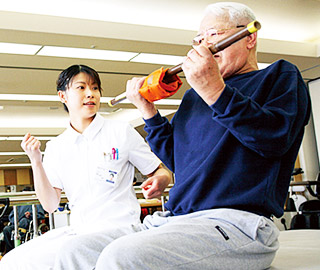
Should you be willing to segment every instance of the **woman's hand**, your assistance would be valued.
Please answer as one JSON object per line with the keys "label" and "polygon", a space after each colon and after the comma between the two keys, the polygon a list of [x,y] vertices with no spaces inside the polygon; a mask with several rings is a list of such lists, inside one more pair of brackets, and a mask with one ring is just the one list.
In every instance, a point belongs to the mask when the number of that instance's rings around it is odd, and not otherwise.
{"label": "woman's hand", "polygon": [[145,198],[148,199],[154,198],[158,198],[161,196],[165,189],[168,185],[167,177],[165,176],[157,175],[149,178],[144,182],[141,184],[142,192]]}
{"label": "woman's hand", "polygon": [[160,166],[157,168],[155,172],[147,176],[149,177],[149,178],[141,184],[142,191],[145,198],[147,199],[156,198],[160,198],[165,189],[169,184],[171,180],[171,175],[168,170],[163,167],[161,163]]}
{"label": "woman's hand", "polygon": [[41,144],[39,140],[38,140],[34,137],[29,134],[31,133],[27,133],[24,137],[21,143],[21,146],[28,156],[31,162],[31,163],[35,163],[42,162],[42,155],[40,149]]}

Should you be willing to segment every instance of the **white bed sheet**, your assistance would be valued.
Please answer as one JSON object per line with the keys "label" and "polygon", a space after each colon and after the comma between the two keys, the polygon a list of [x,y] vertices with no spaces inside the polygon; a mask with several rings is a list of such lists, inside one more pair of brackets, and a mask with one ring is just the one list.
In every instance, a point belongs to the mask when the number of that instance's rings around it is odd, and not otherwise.
{"label": "white bed sheet", "polygon": [[280,247],[273,262],[271,267],[268,269],[273,270],[320,270],[320,230],[289,230],[285,231],[281,231],[279,237]]}

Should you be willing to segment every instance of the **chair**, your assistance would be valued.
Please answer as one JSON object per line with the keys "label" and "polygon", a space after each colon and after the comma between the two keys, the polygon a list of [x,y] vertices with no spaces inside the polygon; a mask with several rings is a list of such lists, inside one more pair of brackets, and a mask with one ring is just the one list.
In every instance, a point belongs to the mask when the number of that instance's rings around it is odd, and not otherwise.
{"label": "chair", "polygon": [[295,215],[292,219],[290,229],[320,229],[320,200],[310,200],[305,202],[300,205],[298,214]]}
{"label": "chair", "polygon": [[[316,199],[309,200],[304,202],[300,204],[298,211],[298,213],[292,218],[291,223],[290,229],[320,229],[320,197],[319,193],[320,187],[320,172],[319,174],[316,181],[305,181],[305,185],[311,196],[315,197]],[[315,185],[316,186],[315,191],[311,187]]]}
{"label": "chair", "polygon": [[[39,236],[49,231],[49,226],[45,223],[45,219],[42,219],[38,221],[38,224],[37,231],[36,235]],[[32,220],[29,225],[28,231],[26,233],[25,237],[24,242],[28,241],[34,238],[35,236],[33,222]]]}

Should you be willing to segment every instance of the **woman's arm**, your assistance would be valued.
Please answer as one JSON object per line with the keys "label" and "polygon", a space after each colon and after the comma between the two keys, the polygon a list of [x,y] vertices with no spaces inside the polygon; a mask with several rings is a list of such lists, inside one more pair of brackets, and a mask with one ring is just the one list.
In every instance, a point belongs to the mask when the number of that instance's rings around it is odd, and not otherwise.
{"label": "woman's arm", "polygon": [[165,189],[169,184],[171,180],[171,176],[170,172],[166,169],[164,168],[162,164],[160,164],[158,168],[152,173],[148,175],[148,179],[142,183],[141,187],[145,198],[147,199],[159,197],[161,196]]}
{"label": "woman's arm", "polygon": [[38,198],[41,204],[46,211],[50,213],[54,212],[57,208],[60,202],[61,196],[61,189],[55,188],[51,185],[44,170],[42,162],[42,155],[40,151],[40,146],[41,144],[39,140],[27,133],[21,143],[21,147],[27,154],[30,160],[32,168],[34,180],[35,190]]}

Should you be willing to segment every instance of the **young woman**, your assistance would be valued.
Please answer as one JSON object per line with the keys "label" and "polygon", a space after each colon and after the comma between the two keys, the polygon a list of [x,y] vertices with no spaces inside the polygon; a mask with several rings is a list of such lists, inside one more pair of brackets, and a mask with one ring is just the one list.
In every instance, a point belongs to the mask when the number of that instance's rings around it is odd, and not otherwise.
{"label": "young woman", "polygon": [[[62,249],[72,248],[72,245],[83,245],[85,256],[90,256],[90,263],[95,266],[95,261],[104,247],[104,238],[117,237],[134,232],[134,226],[140,223],[140,208],[132,184],[134,177],[134,167],[149,178],[143,183],[143,187],[149,187],[145,191],[145,197],[150,198],[161,194],[170,181],[170,173],[162,167],[159,160],[152,152],[141,136],[128,124],[104,119],[98,112],[101,94],[101,83],[98,73],[90,67],[82,65],[73,65],[62,72],[57,81],[57,90],[61,101],[69,113],[70,125],[62,134],[47,143],[43,163],[40,148],[40,142],[30,134],[26,134],[21,144],[30,159],[34,176],[35,191],[44,209],[51,213],[58,207],[63,189],[67,196],[71,211],[70,226],[53,230],[16,248],[5,256],[0,263],[6,269],[48,269],[61,267],[57,254]],[[94,236],[102,240],[89,250],[84,249]],[[79,269],[89,269],[84,264]],[[74,256],[82,256],[80,253]]]}

